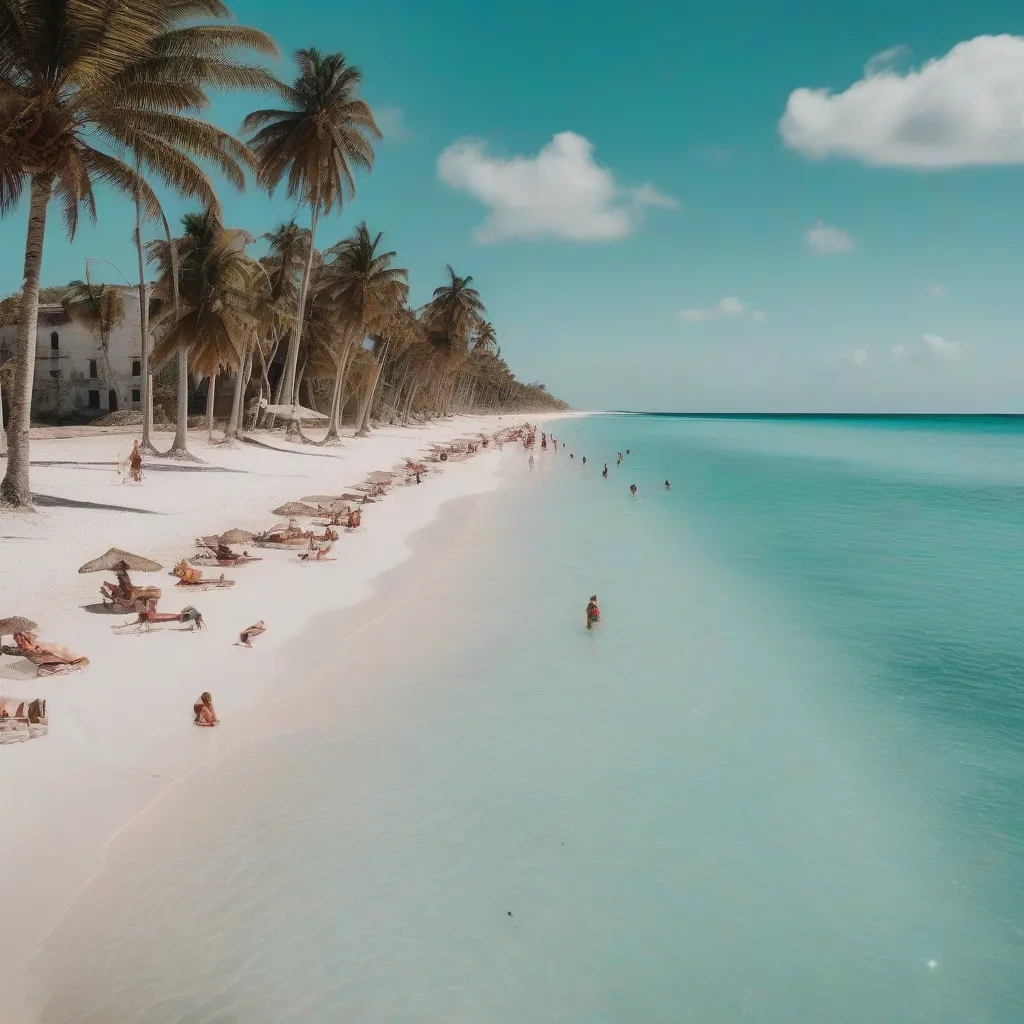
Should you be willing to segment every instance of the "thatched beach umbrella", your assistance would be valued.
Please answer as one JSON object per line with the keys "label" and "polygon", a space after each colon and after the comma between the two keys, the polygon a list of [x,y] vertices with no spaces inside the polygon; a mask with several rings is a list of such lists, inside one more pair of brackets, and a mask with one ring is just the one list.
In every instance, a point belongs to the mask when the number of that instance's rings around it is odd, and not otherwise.
{"label": "thatched beach umbrella", "polygon": [[315,516],[321,513],[319,510],[302,502],[292,501],[280,506],[272,511],[272,514],[291,517],[304,517]]}
{"label": "thatched beach umbrella", "polygon": [[161,570],[162,566],[154,561],[119,548],[111,548],[104,554],[80,567],[79,573],[130,571],[143,572],[156,572]]}
{"label": "thatched beach umbrella", "polygon": [[0,619],[0,637],[17,633],[32,632],[38,628],[37,623],[21,616],[13,616]]}
{"label": "thatched beach umbrella", "polygon": [[255,537],[255,533],[237,528],[233,528],[220,535],[219,542],[226,544],[242,544],[247,543]]}

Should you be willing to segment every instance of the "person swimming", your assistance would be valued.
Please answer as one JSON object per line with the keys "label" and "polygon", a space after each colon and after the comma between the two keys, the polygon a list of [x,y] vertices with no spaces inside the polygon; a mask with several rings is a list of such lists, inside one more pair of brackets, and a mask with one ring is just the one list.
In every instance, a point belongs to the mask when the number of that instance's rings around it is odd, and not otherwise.
{"label": "person swimming", "polygon": [[603,479],[608,477],[608,467],[606,462],[603,467],[602,474]]}
{"label": "person swimming", "polygon": [[597,595],[591,595],[586,610],[586,629],[591,630],[594,624],[601,621],[601,615],[600,610],[597,604]]}
{"label": "person swimming", "polygon": [[630,484],[630,490],[631,496],[635,498],[637,494],[637,488],[635,484]]}
{"label": "person swimming", "polygon": [[631,454],[631,450],[627,448],[626,453],[627,456]]}

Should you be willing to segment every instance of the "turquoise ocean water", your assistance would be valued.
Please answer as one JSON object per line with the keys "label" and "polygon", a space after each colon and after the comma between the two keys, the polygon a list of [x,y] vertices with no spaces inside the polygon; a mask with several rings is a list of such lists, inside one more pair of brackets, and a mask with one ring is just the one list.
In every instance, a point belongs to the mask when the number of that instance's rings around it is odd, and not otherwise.
{"label": "turquoise ocean water", "polygon": [[[1020,1024],[1024,1010],[1024,427],[1011,420],[729,420],[609,416],[556,424],[564,448],[528,471],[524,455],[510,456],[502,488],[456,510],[458,544],[440,542],[362,635],[360,654],[343,645],[338,665],[289,704],[281,739],[248,747],[185,781],[111,851],[96,880],[57,930],[40,961],[43,1022],[198,1024],[327,1021],[591,1022]],[[586,598],[596,590],[606,621],[592,634],[583,629]]]}

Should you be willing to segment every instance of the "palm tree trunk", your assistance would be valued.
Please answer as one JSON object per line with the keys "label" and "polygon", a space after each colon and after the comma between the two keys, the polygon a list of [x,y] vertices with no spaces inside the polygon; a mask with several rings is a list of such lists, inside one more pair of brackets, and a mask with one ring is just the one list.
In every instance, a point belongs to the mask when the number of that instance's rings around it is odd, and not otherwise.
{"label": "palm tree trunk", "polygon": [[0,485],[0,503],[18,507],[32,507],[32,498],[29,475],[31,408],[36,356],[40,277],[48,204],[52,191],[53,180],[51,176],[34,175],[31,182],[21,307],[15,354],[15,376],[11,396],[10,418],[7,429],[8,456],[6,473]]}
{"label": "palm tree trunk", "polygon": [[[290,338],[285,370],[283,395],[286,403],[294,405],[298,402],[297,396],[296,375],[300,342],[309,281],[315,252],[315,234],[318,217],[318,206],[314,203],[312,207],[310,245],[301,280],[298,299],[297,320]],[[294,415],[290,418],[294,421],[296,417]]]}
{"label": "palm tree trunk", "polygon": [[217,374],[216,372],[209,374],[209,383],[207,399],[207,408],[206,413],[207,417],[208,439],[209,444],[213,442],[214,419],[214,405]]}
{"label": "palm tree trunk", "polygon": [[141,205],[136,195],[135,201],[136,223],[135,239],[136,243],[139,275],[139,284],[138,288],[140,312],[141,359],[142,379],[142,428],[141,449],[145,454],[152,455],[158,454],[151,440],[153,414],[152,403],[152,375],[151,368],[148,301],[145,274],[145,262],[142,238],[142,216]]}
{"label": "palm tree trunk", "polygon": [[251,373],[253,358],[253,349],[256,343],[255,337],[248,342],[243,364],[236,378],[231,415],[225,430],[225,438],[234,438],[241,432],[244,412],[244,399]]}
{"label": "palm tree trunk", "polygon": [[[177,355],[178,384],[177,393],[177,410],[175,435],[168,456],[198,461],[188,452],[187,444],[188,414],[188,354],[186,348],[179,348]],[[169,226],[165,220],[164,224],[169,244],[172,268],[173,319],[177,320],[180,314],[179,273],[176,242],[170,232]]]}
{"label": "palm tree trunk", "polygon": [[339,360],[332,390],[332,398],[327,432],[324,438],[324,442],[340,440],[341,391],[344,382],[343,365]]}

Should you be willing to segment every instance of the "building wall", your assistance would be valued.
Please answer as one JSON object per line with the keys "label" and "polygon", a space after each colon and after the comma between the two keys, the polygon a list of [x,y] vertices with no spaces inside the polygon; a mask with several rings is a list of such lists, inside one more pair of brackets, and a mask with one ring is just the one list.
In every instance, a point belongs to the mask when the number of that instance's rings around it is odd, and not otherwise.
{"label": "building wall", "polygon": [[[69,320],[60,305],[41,305],[38,322],[33,407],[33,415],[55,416],[76,415],[103,415],[113,410],[140,409],[142,403],[141,342],[138,294],[136,289],[122,288],[125,297],[126,317],[124,324],[110,333],[105,347],[98,335]],[[12,356],[17,327],[0,328],[0,360]]]}

